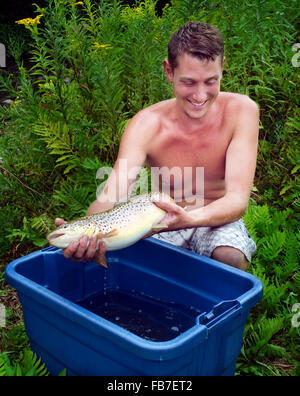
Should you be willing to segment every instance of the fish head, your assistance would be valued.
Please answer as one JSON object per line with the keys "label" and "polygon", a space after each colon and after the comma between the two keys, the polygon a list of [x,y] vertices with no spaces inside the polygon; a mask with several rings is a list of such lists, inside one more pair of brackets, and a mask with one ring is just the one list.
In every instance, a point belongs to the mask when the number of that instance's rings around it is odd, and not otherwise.
{"label": "fish head", "polygon": [[[49,242],[49,244],[58,248],[66,248],[70,243],[74,241],[78,241],[84,234],[89,234],[89,230],[85,229],[82,227],[71,224],[63,224],[55,230],[48,235],[47,238]],[[93,231],[94,233],[94,228]]]}

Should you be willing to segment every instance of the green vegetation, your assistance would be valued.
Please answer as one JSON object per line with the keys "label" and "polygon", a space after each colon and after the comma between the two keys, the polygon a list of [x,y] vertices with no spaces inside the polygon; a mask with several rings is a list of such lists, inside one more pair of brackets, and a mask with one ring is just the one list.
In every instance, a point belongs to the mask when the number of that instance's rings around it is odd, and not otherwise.
{"label": "green vegetation", "polygon": [[40,359],[38,360],[31,350],[25,349],[23,359],[21,364],[17,364],[12,367],[6,354],[2,354],[0,357],[0,376],[42,376],[47,375],[47,371],[43,363],[42,365]]}
{"label": "green vegetation", "polygon": [[[0,301],[8,307],[7,327],[0,329],[0,375],[30,375],[45,374],[44,368],[38,369],[36,358],[28,353],[28,342],[23,325],[21,309],[15,292],[5,284],[3,272],[8,262],[45,245],[45,235],[53,226],[53,219],[58,216],[68,219],[84,214],[88,206],[95,198],[95,192],[100,180],[96,180],[96,172],[102,166],[111,166],[116,158],[121,134],[129,119],[138,111],[151,104],[171,97],[172,93],[161,68],[170,34],[188,20],[199,20],[216,25],[224,35],[226,62],[222,90],[247,94],[260,105],[261,123],[258,163],[255,184],[245,221],[259,249],[249,270],[264,283],[264,298],[252,311],[246,327],[243,348],[237,364],[237,375],[299,375],[300,331],[292,322],[294,304],[300,303],[299,240],[299,134],[299,68],[292,47],[299,41],[298,32],[299,10],[297,0],[240,1],[226,0],[215,1],[173,0],[171,5],[165,7],[161,17],[156,14],[154,0],[145,0],[132,7],[122,5],[117,1],[101,1],[50,0],[48,9],[38,9],[35,17],[15,26],[17,34],[1,35],[9,53],[17,64],[18,73],[11,74],[4,69],[0,70],[0,89],[3,95],[12,98],[12,104],[0,106],[0,284]],[[23,60],[30,50],[30,65]]]}

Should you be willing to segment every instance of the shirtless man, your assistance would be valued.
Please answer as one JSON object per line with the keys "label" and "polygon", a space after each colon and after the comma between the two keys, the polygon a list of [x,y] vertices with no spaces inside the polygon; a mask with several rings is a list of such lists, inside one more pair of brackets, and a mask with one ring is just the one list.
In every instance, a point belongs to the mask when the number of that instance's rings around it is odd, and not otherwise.
{"label": "shirtless man", "polygon": [[[144,109],[134,116],[128,125],[121,139],[118,157],[111,175],[101,196],[89,206],[87,215],[111,208],[116,200],[116,196],[121,197],[127,194],[127,188],[135,183],[135,177],[130,176],[132,169],[139,168],[144,164],[150,169],[154,167],[182,170],[186,167],[204,168],[204,200],[200,197],[192,202],[187,197],[176,204],[169,204],[161,202],[155,203],[167,212],[162,222],[168,225],[168,230],[154,236],[169,242],[192,250],[238,268],[246,270],[252,255],[256,248],[241,218],[247,207],[256,165],[259,122],[259,113],[257,105],[248,96],[232,93],[220,92],[220,85],[225,58],[222,39],[217,29],[201,22],[189,22],[172,35],[168,48],[168,59],[163,61],[163,65],[168,80],[173,86],[175,98],[157,103]],[[99,249],[96,238],[91,238],[87,248],[87,238],[83,237],[80,241],[71,243],[63,252],[65,257],[83,261],[92,260],[99,262],[105,251],[105,245],[102,241]],[[177,193],[182,191],[184,183],[176,183],[174,176],[170,183],[170,194],[176,199]],[[195,171],[186,182],[194,194],[197,181]],[[124,192],[116,180],[127,180]],[[119,164],[126,159],[127,175]],[[111,199],[104,201],[103,197],[108,191],[112,192]],[[61,223],[62,219],[56,219],[57,226]]]}

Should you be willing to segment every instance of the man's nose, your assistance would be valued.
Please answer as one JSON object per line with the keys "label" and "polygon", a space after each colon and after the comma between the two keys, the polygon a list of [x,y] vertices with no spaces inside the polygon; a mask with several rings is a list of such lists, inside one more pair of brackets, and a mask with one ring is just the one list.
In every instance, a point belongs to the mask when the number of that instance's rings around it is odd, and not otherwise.
{"label": "man's nose", "polygon": [[194,91],[193,96],[193,100],[196,102],[201,103],[206,100],[206,95],[204,91],[203,87],[199,87]]}

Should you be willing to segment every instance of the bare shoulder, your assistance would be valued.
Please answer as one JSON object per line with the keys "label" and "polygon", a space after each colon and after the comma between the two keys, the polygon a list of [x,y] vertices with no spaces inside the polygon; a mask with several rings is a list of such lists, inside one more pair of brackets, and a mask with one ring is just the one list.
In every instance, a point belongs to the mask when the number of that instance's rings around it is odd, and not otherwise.
{"label": "bare shoulder", "polygon": [[228,112],[240,112],[236,114],[236,115],[240,113],[241,112],[250,112],[251,114],[255,113],[259,114],[259,110],[258,106],[254,100],[253,100],[248,96],[244,94],[222,92],[221,94],[222,102],[226,108]]}
{"label": "bare shoulder", "polygon": [[160,129],[162,123],[167,112],[167,108],[170,106],[169,101],[163,101],[149,106],[138,112],[130,121],[124,133],[123,138],[132,137],[136,138],[140,141],[149,142],[157,133]]}
{"label": "bare shoulder", "polygon": [[231,123],[234,132],[233,137],[240,139],[249,139],[253,141],[253,145],[257,143],[259,131],[259,108],[257,104],[250,98],[246,95],[230,93],[224,93],[223,100],[224,98],[224,106],[227,120]]}

